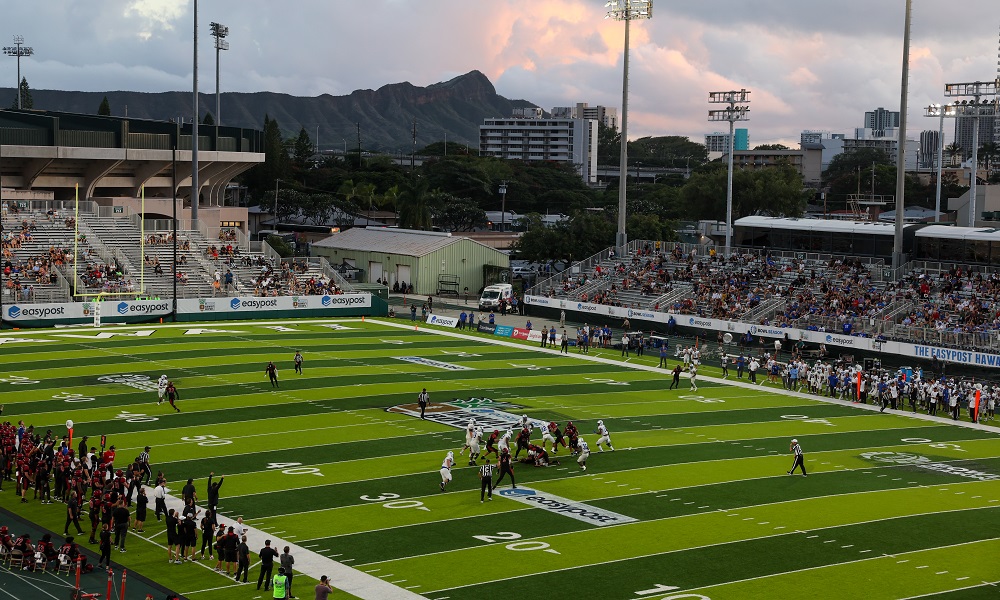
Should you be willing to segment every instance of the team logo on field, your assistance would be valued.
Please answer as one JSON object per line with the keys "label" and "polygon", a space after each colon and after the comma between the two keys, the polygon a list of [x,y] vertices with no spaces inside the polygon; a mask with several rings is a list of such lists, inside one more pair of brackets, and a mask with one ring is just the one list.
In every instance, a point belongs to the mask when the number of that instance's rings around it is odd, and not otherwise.
{"label": "team logo on field", "polygon": [[[464,430],[467,428],[470,419],[474,418],[479,426],[483,427],[485,433],[495,429],[504,430],[512,427],[521,420],[520,416],[500,408],[516,409],[517,407],[508,403],[498,402],[488,398],[470,398],[466,400],[456,398],[452,401],[440,403],[430,402],[425,411],[425,419],[430,421]],[[404,414],[418,418],[420,417],[420,406],[416,403],[393,406],[385,410],[389,412]],[[530,421],[533,427],[542,428],[548,424],[540,420],[532,419]]]}
{"label": "team logo on field", "polygon": [[931,462],[930,458],[914,454],[894,452],[870,452],[861,454],[861,457],[867,460],[872,460],[880,462],[885,462],[899,464],[918,464]]}
{"label": "team logo on field", "polygon": [[991,474],[981,471],[958,466],[942,462],[935,462],[929,457],[909,453],[887,452],[870,452],[859,455],[864,459],[879,462],[913,466],[924,469],[981,481],[990,481],[1000,479],[1000,475]]}
{"label": "team logo on field", "polygon": [[139,374],[121,374],[115,375],[102,376],[98,378],[98,382],[106,383],[121,384],[144,391],[157,391],[157,383],[148,376]]}
{"label": "team logo on field", "polygon": [[536,490],[521,487],[514,489],[503,489],[496,492],[501,496],[537,508],[575,519],[587,523],[599,526],[604,526],[635,522],[637,519],[624,515]]}

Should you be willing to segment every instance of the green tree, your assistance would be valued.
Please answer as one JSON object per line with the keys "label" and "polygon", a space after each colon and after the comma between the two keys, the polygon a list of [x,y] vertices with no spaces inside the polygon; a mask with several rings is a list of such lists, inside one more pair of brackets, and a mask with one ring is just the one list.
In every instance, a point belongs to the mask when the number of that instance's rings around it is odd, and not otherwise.
{"label": "green tree", "polygon": [[435,225],[445,231],[472,231],[477,228],[486,226],[487,222],[486,213],[477,202],[469,198],[459,198],[446,193],[438,196],[439,203],[432,207],[432,215]]}
{"label": "green tree", "polygon": [[759,145],[753,148],[753,150],[767,151],[782,150],[789,150],[790,148],[783,144],[778,143],[776,144],[765,144]]}
{"label": "green tree", "polygon": [[294,249],[281,237],[276,235],[269,235],[266,240],[268,245],[283,258],[291,257],[294,253]]}
{"label": "green tree", "polygon": [[631,240],[673,241],[676,239],[675,224],[671,222],[661,220],[656,214],[632,214],[627,217],[626,228],[627,237]]}
{"label": "green tree", "polygon": [[111,110],[108,98],[107,96],[104,96],[102,101],[99,106],[97,114],[100,116],[111,116]]}
{"label": "green tree", "polygon": [[206,112],[205,116],[202,121],[202,124],[208,126],[214,126],[215,122],[214,118],[210,112]]}
{"label": "green tree", "polygon": [[[755,214],[793,217],[802,215],[809,192],[804,191],[801,175],[789,164],[758,170],[735,170],[733,180],[733,219]],[[719,163],[715,168],[697,171],[681,190],[681,198],[686,208],[686,217],[694,219],[724,220],[726,213],[727,168]]]}
{"label": "green tree", "polygon": [[598,162],[602,165],[620,164],[620,145],[621,135],[619,130],[605,125],[599,121],[598,126]]}
{"label": "green tree", "polygon": [[[34,109],[32,94],[26,78],[22,77],[19,87],[19,89],[21,100],[21,108],[26,109]],[[11,109],[18,109],[18,95],[16,92],[11,107]]]}
{"label": "green tree", "polygon": [[250,196],[258,203],[267,204],[267,198],[272,195],[275,187],[276,181],[280,179],[289,179],[289,160],[277,122],[265,115],[263,128],[265,161],[249,170],[244,180],[247,185]]}
{"label": "green tree", "polygon": [[292,143],[292,164],[299,172],[304,171],[309,167],[309,159],[314,155],[314,145],[306,129],[302,126],[297,136]]}
{"label": "green tree", "polygon": [[544,225],[539,214],[528,215],[525,219],[526,230],[513,246],[519,254],[529,261],[539,262],[572,261],[594,255],[614,243],[616,228],[614,224],[602,215],[581,211],[570,218],[553,226]]}

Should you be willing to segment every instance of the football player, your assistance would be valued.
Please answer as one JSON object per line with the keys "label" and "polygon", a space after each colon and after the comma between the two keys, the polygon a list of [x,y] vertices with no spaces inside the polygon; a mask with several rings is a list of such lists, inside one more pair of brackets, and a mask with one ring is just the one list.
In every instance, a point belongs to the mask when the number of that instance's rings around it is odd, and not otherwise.
{"label": "football player", "polygon": [[598,439],[597,444],[599,451],[603,452],[602,444],[606,444],[611,451],[615,451],[610,440],[610,435],[602,420],[598,420],[597,432],[601,437]]}
{"label": "football player", "polygon": [[451,469],[454,463],[454,455],[452,451],[449,451],[446,456],[445,460],[443,461],[440,473],[442,480],[439,485],[442,492],[446,490],[447,485],[452,479]]}

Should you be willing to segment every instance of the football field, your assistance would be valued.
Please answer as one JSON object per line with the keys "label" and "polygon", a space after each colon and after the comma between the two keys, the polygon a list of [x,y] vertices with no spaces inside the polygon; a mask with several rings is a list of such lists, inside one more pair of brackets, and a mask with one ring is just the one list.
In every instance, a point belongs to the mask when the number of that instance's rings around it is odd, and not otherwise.
{"label": "football field", "polygon": [[[221,600],[271,597],[256,590],[256,551],[265,537],[293,547],[297,570],[292,592],[309,599],[319,574],[331,575],[338,597],[464,599],[557,594],[579,599],[992,598],[1000,594],[1000,437],[989,428],[869,410],[763,386],[718,381],[719,369],[710,362],[700,373],[698,390],[669,390],[669,372],[655,369],[658,355],[623,360],[614,349],[564,355],[532,344],[396,321],[350,319],[275,323],[252,322],[65,329],[0,333],[2,419],[64,435],[67,418],[75,422],[73,447],[81,434],[116,445],[121,469],[149,444],[153,472],[164,470],[173,494],[191,477],[203,499],[209,472],[225,476],[220,502],[221,522],[241,517],[252,528],[250,586],[213,571],[214,561],[167,564],[163,523],[150,516],[143,534],[130,534],[129,553],[112,555],[121,565],[193,600]],[[537,422],[574,422],[593,451],[584,472],[563,448],[548,468],[515,462],[516,490],[505,480],[491,501],[481,503],[478,471],[460,454],[467,420],[510,425],[524,413]],[[16,503],[11,482],[0,494],[2,507],[61,534],[65,506]],[[181,413],[156,402],[155,381],[166,373],[179,389]],[[792,437],[801,442],[809,477],[787,475]],[[439,491],[439,467],[450,449],[458,460],[446,492]],[[615,451],[597,451],[597,419],[609,428]],[[272,359],[278,367],[279,388],[270,386],[263,368]],[[425,387],[432,404],[422,420],[415,399]],[[103,589],[105,574],[84,575],[85,588]],[[294,352],[304,355],[303,374],[292,372]]]}

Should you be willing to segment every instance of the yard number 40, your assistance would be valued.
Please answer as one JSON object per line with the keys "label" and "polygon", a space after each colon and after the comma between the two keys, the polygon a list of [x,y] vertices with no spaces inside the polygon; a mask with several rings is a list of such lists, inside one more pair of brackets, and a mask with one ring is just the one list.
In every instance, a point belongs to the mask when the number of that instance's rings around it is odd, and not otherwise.
{"label": "yard number 40", "polygon": [[286,463],[268,463],[268,470],[281,470],[282,474],[293,475],[310,475],[323,476],[319,468],[311,467],[304,467],[300,462],[290,462]]}

